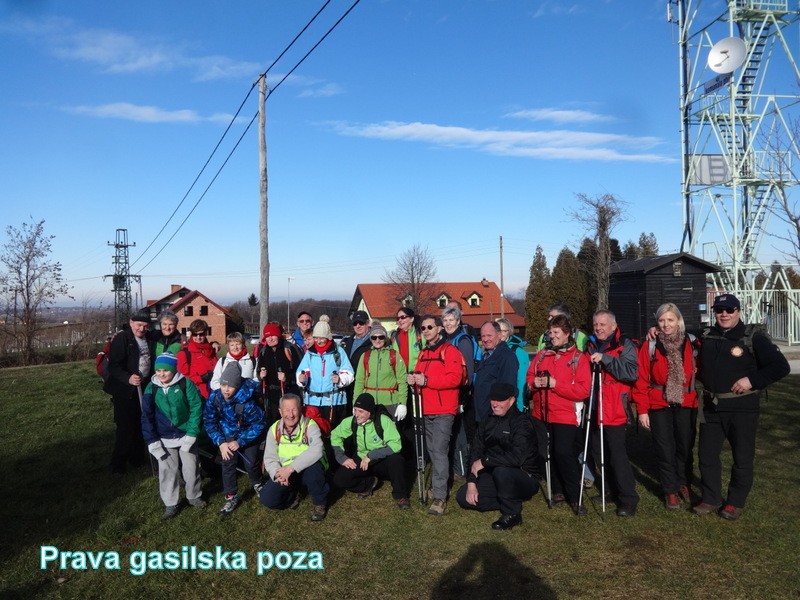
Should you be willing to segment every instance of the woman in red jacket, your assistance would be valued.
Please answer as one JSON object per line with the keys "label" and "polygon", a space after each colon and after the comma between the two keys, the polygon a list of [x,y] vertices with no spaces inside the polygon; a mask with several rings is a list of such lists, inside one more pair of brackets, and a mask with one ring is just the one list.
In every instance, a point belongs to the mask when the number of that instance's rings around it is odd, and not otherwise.
{"label": "woman in red jacket", "polygon": [[551,487],[553,504],[568,501],[578,516],[586,515],[586,508],[578,504],[581,472],[578,460],[579,430],[584,401],[588,398],[591,381],[591,372],[587,356],[578,349],[572,336],[573,327],[565,315],[557,315],[549,324],[550,342],[544,349],[540,350],[532,361],[527,373],[526,382],[533,392],[532,400],[534,423],[540,443],[540,454],[545,455],[549,438],[551,463]]}
{"label": "woman in red jacket", "polygon": [[207,338],[208,328],[207,322],[201,319],[195,319],[188,327],[190,337],[188,342],[180,351],[178,355],[178,371],[194,383],[204,400],[209,397],[209,384],[212,378],[217,359],[216,352]]}
{"label": "woman in red jacket", "polygon": [[694,384],[695,374],[694,349],[692,339],[685,332],[685,325],[680,310],[671,302],[660,306],[656,312],[657,338],[641,346],[638,357],[638,379],[633,391],[633,398],[637,408],[639,425],[651,431],[656,452],[660,479],[664,493],[666,509],[679,509],[679,498],[690,505],[694,497],[690,488],[693,468],[693,448],[695,440],[698,402]]}

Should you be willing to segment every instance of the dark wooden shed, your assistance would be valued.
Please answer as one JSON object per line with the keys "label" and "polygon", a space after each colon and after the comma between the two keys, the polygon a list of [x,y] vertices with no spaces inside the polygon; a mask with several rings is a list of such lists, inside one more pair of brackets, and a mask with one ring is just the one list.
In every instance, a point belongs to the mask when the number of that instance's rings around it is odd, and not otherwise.
{"label": "dark wooden shed", "polygon": [[658,307],[665,302],[671,302],[677,305],[681,312],[688,330],[699,329],[707,312],[707,273],[719,271],[718,266],[686,253],[678,253],[661,256],[622,260],[611,264],[609,299],[609,309],[614,312],[621,330],[629,336],[640,339],[645,336],[648,328],[654,324],[654,314]]}

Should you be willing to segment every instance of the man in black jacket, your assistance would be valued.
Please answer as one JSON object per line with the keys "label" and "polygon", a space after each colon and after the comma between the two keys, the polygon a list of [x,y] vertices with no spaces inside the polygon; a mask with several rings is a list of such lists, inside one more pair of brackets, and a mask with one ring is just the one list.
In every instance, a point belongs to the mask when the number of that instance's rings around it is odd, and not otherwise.
{"label": "man in black jacket", "polygon": [[151,374],[150,349],[146,334],[150,321],[149,311],[144,310],[135,313],[130,317],[129,326],[113,338],[109,354],[109,377],[103,389],[112,396],[116,434],[110,465],[112,474],[121,474],[125,472],[127,464],[137,467],[145,463],[145,448],[141,427],[141,393]]}
{"label": "man in black jacket", "polygon": [[[756,433],[759,416],[759,392],[790,373],[788,362],[763,329],[740,322],[740,302],[733,294],[724,294],[716,297],[713,306],[716,324],[703,332],[700,359],[699,379],[703,384],[703,419],[700,426],[699,451],[699,463],[703,495],[702,502],[692,509],[696,515],[705,515],[716,512],[725,520],[735,520],[740,517],[753,482]],[[733,459],[727,497],[723,507],[721,479],[722,469],[720,456],[725,438],[730,442]]]}
{"label": "man in black jacket", "polygon": [[494,383],[489,393],[491,414],[479,423],[473,442],[470,461],[471,465],[466,484],[459,489],[456,498],[461,508],[482,511],[500,510],[502,516],[491,525],[494,530],[508,530],[521,523],[522,502],[531,498],[539,488],[539,475],[536,468],[537,442],[531,419],[516,408],[515,401],[517,392],[515,385],[504,383]]}

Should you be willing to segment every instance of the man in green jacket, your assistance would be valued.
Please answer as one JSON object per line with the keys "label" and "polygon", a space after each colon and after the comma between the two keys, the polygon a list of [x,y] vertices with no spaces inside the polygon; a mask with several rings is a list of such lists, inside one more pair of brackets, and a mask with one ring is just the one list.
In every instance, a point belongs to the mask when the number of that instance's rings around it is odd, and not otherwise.
{"label": "man in green jacket", "polygon": [[376,410],[375,400],[371,394],[364,392],[357,397],[353,405],[353,416],[344,419],[331,433],[331,442],[336,460],[340,465],[332,479],[335,486],[355,492],[363,499],[369,498],[381,479],[391,480],[393,497],[399,509],[409,509],[410,505],[405,479],[405,464],[401,453],[401,438],[396,426],[389,415],[382,411]]}

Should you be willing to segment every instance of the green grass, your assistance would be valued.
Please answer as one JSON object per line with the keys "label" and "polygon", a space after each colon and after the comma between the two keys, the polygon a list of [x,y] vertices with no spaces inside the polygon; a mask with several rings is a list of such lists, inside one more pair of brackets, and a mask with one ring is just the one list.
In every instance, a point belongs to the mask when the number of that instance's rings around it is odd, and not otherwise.
{"label": "green grass", "polygon": [[[524,525],[509,532],[492,532],[490,525],[497,515],[468,513],[451,503],[443,518],[429,517],[418,503],[409,511],[396,511],[385,483],[368,502],[347,494],[334,503],[325,522],[308,523],[308,499],[296,511],[272,512],[261,508],[250,494],[231,518],[223,522],[215,516],[221,502],[219,483],[209,479],[204,485],[211,504],[206,510],[185,508],[177,518],[163,523],[156,481],[146,470],[113,480],[106,469],[114,434],[109,399],[101,391],[91,361],[34,368],[0,370],[0,453],[2,533],[0,551],[0,598],[329,598],[543,598],[796,598],[800,593],[796,564],[800,546],[798,485],[800,481],[800,401],[796,394],[800,377],[792,376],[771,389],[761,419],[755,484],[742,520],[732,524],[713,516],[699,519],[686,511],[666,512],[658,494],[649,435],[633,432],[629,441],[642,499],[638,516],[632,519],[617,519],[611,505],[604,521],[597,511],[580,520],[561,506],[549,511],[539,494],[524,507]],[[247,553],[247,571],[150,571],[138,577],[128,572],[130,552],[176,550],[193,545],[204,551],[218,546]],[[118,551],[121,571],[39,569],[40,546],[49,544],[63,550]],[[318,551],[324,554],[324,571],[272,571],[256,575],[257,551]]]}

